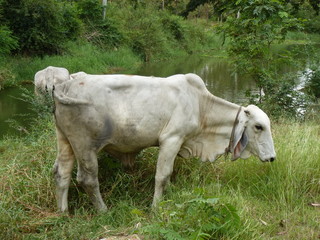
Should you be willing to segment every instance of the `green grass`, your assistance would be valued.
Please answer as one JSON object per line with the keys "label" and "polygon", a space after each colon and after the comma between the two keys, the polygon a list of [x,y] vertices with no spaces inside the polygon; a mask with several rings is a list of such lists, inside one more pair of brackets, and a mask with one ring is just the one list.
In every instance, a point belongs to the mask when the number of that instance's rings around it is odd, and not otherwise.
{"label": "green grass", "polygon": [[[16,57],[8,58],[6,64],[13,77],[7,79],[7,83],[3,86],[10,85],[17,85],[24,82],[33,82],[34,75],[36,72],[49,66],[54,66],[67,68],[71,74],[72,73],[80,71],[84,71],[88,73],[103,74],[118,73],[116,72],[129,73],[137,69],[143,61],[128,48],[124,47],[114,50],[105,51],[87,42],[70,42],[66,48],[68,49],[68,53],[64,55],[46,56],[42,58],[36,57],[32,58],[26,57]],[[14,81],[14,84],[10,83]]]}
{"label": "green grass", "polygon": [[148,239],[295,239],[318,239],[320,232],[320,208],[311,206],[310,203],[320,203],[320,147],[319,143],[320,127],[316,122],[299,123],[282,121],[273,124],[274,137],[278,160],[272,163],[262,163],[255,158],[233,162],[221,158],[214,163],[201,163],[196,159],[177,159],[171,183],[166,192],[165,197],[158,210],[152,211],[150,207],[153,193],[157,148],[152,148],[145,151],[138,156],[136,168],[133,172],[124,172],[117,161],[101,154],[99,158],[101,191],[109,210],[104,214],[97,214],[92,207],[88,197],[75,181],[75,175],[71,185],[69,198],[70,216],[57,214],[54,192],[53,176],[51,170],[56,154],[54,125],[50,116],[44,114],[36,120],[36,126],[27,136],[18,138],[8,137],[0,142],[0,239],[97,239],[113,235],[135,233]]}
{"label": "green grass", "polygon": [[285,42],[288,44],[303,44],[318,43],[320,39],[320,38],[319,34],[315,34],[300,32],[288,32],[287,37],[286,35],[287,40]]}

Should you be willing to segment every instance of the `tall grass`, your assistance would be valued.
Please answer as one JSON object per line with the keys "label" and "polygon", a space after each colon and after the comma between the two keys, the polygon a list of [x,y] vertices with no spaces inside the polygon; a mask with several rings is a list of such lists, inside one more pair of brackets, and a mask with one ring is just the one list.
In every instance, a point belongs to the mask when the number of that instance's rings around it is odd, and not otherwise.
{"label": "tall grass", "polygon": [[212,28],[209,24],[199,20],[196,24],[193,22],[174,15],[166,11],[159,11],[150,5],[143,7],[134,7],[129,4],[114,3],[108,6],[107,16],[107,20],[99,24],[89,24],[78,38],[60,46],[63,50],[60,55],[56,55],[37,57],[29,57],[20,55],[3,57],[0,61],[0,86],[5,87],[14,85],[18,85],[24,82],[32,82],[35,73],[40,70],[50,65],[53,66],[65,67],[71,72],[83,71],[97,74],[121,72],[122,73],[128,73],[132,72],[144,61],[157,61],[179,56],[185,56],[192,53],[197,53],[219,48],[221,45],[221,39],[213,32]]}
{"label": "tall grass", "polygon": [[103,74],[119,72],[126,73],[136,70],[142,62],[128,47],[124,47],[114,50],[103,50],[87,42],[70,42],[67,47],[69,53],[65,55],[47,56],[42,58],[38,57],[34,58],[22,57],[12,58],[8,59],[8,64],[11,71],[15,76],[16,82],[33,81],[34,75],[36,72],[49,66],[54,66],[67,68],[71,73],[80,71],[84,71],[88,73]]}
{"label": "tall grass", "polygon": [[100,169],[99,176],[102,194],[109,209],[106,214],[97,214],[93,209],[88,197],[75,181],[75,173],[71,184],[69,200],[70,208],[70,215],[61,215],[57,213],[54,192],[54,184],[51,170],[56,154],[54,125],[50,114],[41,114],[28,135],[22,138],[8,137],[0,142],[0,239],[98,239],[103,237],[137,233],[147,239],[295,239],[318,239],[320,231],[320,209],[309,204],[320,203],[320,169],[319,165],[320,147],[319,143],[320,127],[317,122],[300,123],[287,121],[281,121],[273,124],[274,137],[278,160],[272,163],[262,163],[254,157],[234,162],[221,158],[214,163],[201,163],[196,159],[185,159],[177,158],[171,183],[158,210],[152,211],[150,207],[153,191],[157,149],[152,148],[142,152],[137,159],[135,170],[131,172],[124,171],[116,160],[102,154],[99,157]]}

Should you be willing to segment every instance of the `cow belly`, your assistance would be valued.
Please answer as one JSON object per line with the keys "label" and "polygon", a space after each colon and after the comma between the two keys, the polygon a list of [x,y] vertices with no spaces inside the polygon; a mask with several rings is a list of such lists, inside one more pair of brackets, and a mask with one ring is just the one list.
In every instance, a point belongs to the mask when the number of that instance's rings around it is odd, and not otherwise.
{"label": "cow belly", "polygon": [[110,150],[115,151],[122,153],[131,153],[138,152],[145,148],[153,146],[158,146],[158,138],[160,138],[156,135],[152,135],[152,132],[147,135],[140,133],[142,132],[137,132],[134,134],[130,134],[130,130],[126,129],[128,132],[124,132],[122,131],[118,133],[116,131],[112,137],[112,138],[107,141],[104,147],[106,150]]}

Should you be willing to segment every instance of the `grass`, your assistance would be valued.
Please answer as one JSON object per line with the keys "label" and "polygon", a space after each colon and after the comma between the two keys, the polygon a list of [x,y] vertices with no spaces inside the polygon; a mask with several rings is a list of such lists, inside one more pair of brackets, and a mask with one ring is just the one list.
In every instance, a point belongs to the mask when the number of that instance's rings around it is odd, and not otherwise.
{"label": "grass", "polygon": [[[97,214],[93,209],[87,196],[75,181],[76,168],[71,186],[69,199],[70,215],[57,214],[55,201],[53,176],[51,172],[56,153],[56,141],[52,117],[41,110],[38,118],[33,121],[34,128],[29,130],[29,134],[23,137],[8,137],[0,141],[0,239],[99,239],[109,236],[119,236],[137,234],[145,239],[239,239],[243,240],[260,239],[318,239],[320,235],[320,208],[312,206],[311,203],[320,203],[320,170],[319,165],[320,147],[319,143],[320,127],[318,122],[314,121],[299,123],[288,120],[279,121],[273,124],[274,137],[277,153],[277,160],[273,163],[262,163],[255,158],[233,162],[222,158],[213,163],[201,163],[196,159],[185,160],[180,158],[176,160],[172,181],[166,192],[164,200],[156,211],[152,211],[150,207],[152,200],[157,149],[151,148],[138,155],[135,172],[124,172],[117,161],[101,154],[99,158],[100,168],[99,176],[102,194],[109,209],[106,214]],[[68,56],[57,56],[34,59],[25,58],[13,59],[8,64],[15,71],[14,82],[31,81],[35,72],[49,65],[64,66],[72,72],[80,71],[108,73],[132,71],[141,61],[130,49],[124,48],[104,53],[90,44],[71,44]],[[9,70],[5,75],[11,75]]]}
{"label": "grass", "polygon": [[287,37],[286,35],[287,40],[285,42],[288,44],[303,44],[318,43],[320,39],[319,38],[319,34],[315,34],[300,32],[288,32]]}
{"label": "grass", "polygon": [[0,83],[3,88],[17,86],[28,83],[33,83],[34,76],[36,72],[49,66],[54,66],[67,68],[71,74],[72,73],[80,71],[84,71],[88,73],[103,74],[111,74],[120,72],[123,73],[130,73],[136,70],[142,64],[142,60],[128,48],[124,47],[111,51],[104,51],[86,42],[79,43],[81,42],[73,43],[75,42],[69,44],[68,49],[69,53],[65,55],[46,56],[42,58],[38,57],[22,57],[20,56],[8,58],[2,63],[0,58],[0,62],[3,68],[0,68]]}
{"label": "grass", "polygon": [[70,189],[69,203],[71,208],[70,215],[57,214],[54,192],[54,184],[51,170],[56,154],[54,125],[50,115],[44,114],[35,120],[36,126],[23,138],[8,137],[0,142],[0,239],[97,239],[109,236],[137,234],[145,239],[292,239],[318,239],[320,232],[320,208],[311,206],[311,203],[320,203],[320,170],[319,165],[320,147],[319,143],[320,127],[317,122],[307,122],[301,123],[286,121],[281,121],[273,124],[274,139],[277,152],[277,160],[273,163],[262,163],[255,158],[231,162],[222,158],[213,163],[200,163],[195,159],[177,159],[171,185],[167,189],[164,200],[156,211],[149,209],[152,200],[157,149],[151,148],[140,154],[137,160],[135,172],[124,172],[117,161],[101,154],[99,158],[100,166],[99,176],[102,194],[109,208],[106,214],[98,214],[94,211],[86,194],[77,184],[74,176]]}
{"label": "grass", "polygon": [[119,72],[126,73],[132,72],[138,68],[143,61],[128,48],[124,47],[114,50],[105,51],[87,42],[71,42],[65,47],[68,49],[68,53],[64,55],[46,56],[42,58],[38,57],[28,58],[30,57],[14,57],[8,58],[6,64],[11,73],[11,77],[8,77],[4,85],[5,86],[17,85],[24,82],[33,82],[34,75],[36,72],[49,66],[54,66],[67,68],[70,73],[81,71],[84,71],[88,73],[103,74],[107,74]]}

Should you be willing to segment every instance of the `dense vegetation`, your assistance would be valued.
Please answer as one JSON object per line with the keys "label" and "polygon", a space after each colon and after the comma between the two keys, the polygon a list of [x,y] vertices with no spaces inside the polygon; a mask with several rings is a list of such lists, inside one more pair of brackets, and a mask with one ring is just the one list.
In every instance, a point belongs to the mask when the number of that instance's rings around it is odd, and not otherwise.
{"label": "dense vegetation", "polygon": [[[95,0],[60,1],[54,0],[21,0],[17,1],[0,0],[0,88],[16,85],[22,82],[32,81],[35,72],[50,65],[66,67],[70,72],[83,71],[95,73],[131,72],[143,61],[171,58],[175,56],[196,53],[224,48],[235,64],[235,71],[247,73],[254,79],[261,90],[260,96],[251,96],[251,99],[258,99],[257,104],[265,103],[267,107],[274,106],[267,111],[278,114],[285,108],[289,110],[299,106],[294,106],[293,100],[298,98],[300,103],[307,102],[299,96],[279,100],[279,96],[286,94],[295,95],[293,76],[288,79],[278,79],[278,61],[293,63],[294,55],[273,53],[272,45],[287,39],[289,31],[301,31],[312,33],[319,33],[319,8],[314,1],[303,1],[289,0],[285,1],[273,0],[252,1],[246,0],[239,0],[235,4],[229,1],[197,0],[138,1],[134,0],[108,1],[104,20],[101,1]],[[318,59],[311,61],[309,66],[312,70],[308,80],[308,93],[313,97],[320,96]],[[290,115],[294,115],[295,111],[289,111]]]}
{"label": "dense vegetation", "polygon": [[[8,137],[0,141],[0,239],[95,239],[136,234],[148,239],[318,239],[319,235],[320,170],[319,166],[320,146],[319,112],[309,102],[315,103],[320,95],[320,81],[319,60],[311,41],[304,40],[299,44],[305,44],[305,55],[310,53],[308,79],[303,98],[294,89],[294,77],[287,75],[280,79],[277,63],[298,64],[299,52],[278,53],[276,47],[288,37],[296,42],[301,39],[301,32],[319,34],[319,6],[313,1],[281,0],[240,0],[236,1],[194,0],[152,0],[148,1],[130,0],[109,1],[106,10],[106,19],[102,19],[102,8],[99,0],[0,0],[0,88],[32,81],[35,72],[50,65],[67,67],[71,72],[80,71],[95,73],[133,72],[143,61],[154,61],[182,55],[223,48],[235,65],[235,71],[248,74],[255,79],[261,90],[259,96],[249,96],[250,101],[261,105],[272,117],[277,160],[273,163],[262,164],[255,157],[234,162],[221,158],[215,163],[199,163],[197,159],[176,159],[172,181],[159,208],[154,211],[150,208],[153,192],[157,149],[148,149],[138,156],[135,171],[126,173],[116,160],[101,154],[99,158],[101,191],[109,209],[106,214],[97,214],[93,209],[87,196],[73,179],[70,191],[70,215],[61,215],[56,212],[53,177],[51,171],[56,154],[54,124],[51,116],[52,106],[50,102],[43,104],[30,93],[25,94],[26,100],[31,102],[39,116],[32,120],[33,126],[24,137]],[[297,119],[296,108],[306,107],[308,113]]]}
{"label": "dense vegetation", "polygon": [[[115,71],[115,67],[120,67],[122,72],[129,71],[142,61],[165,59],[175,56],[189,54],[198,52],[202,49],[210,49],[216,42],[212,31],[208,31],[205,23],[188,21],[179,16],[173,14],[165,9],[160,11],[158,7],[151,1],[144,4],[135,4],[130,1],[122,1],[110,2],[106,9],[106,18],[102,19],[102,9],[100,1],[92,0],[71,1],[41,0],[36,1],[22,0],[17,1],[1,0],[0,5],[0,59],[0,86],[6,86],[15,85],[19,82],[32,79],[35,72],[49,65],[68,67],[71,72],[78,71],[83,71],[99,73],[111,73]],[[134,63],[130,62],[124,66],[117,63],[118,58],[129,58],[135,56]],[[28,71],[20,72],[21,68],[15,68],[21,62],[28,65]]]}
{"label": "dense vegetation", "polygon": [[34,121],[34,127],[26,137],[20,138],[9,137],[0,142],[0,192],[1,196],[0,209],[0,239],[101,239],[110,236],[123,236],[137,234],[145,239],[278,239],[318,239],[320,228],[319,224],[320,218],[318,206],[320,193],[320,172],[319,163],[320,149],[319,140],[320,128],[318,122],[299,123],[285,119],[273,123],[273,131],[278,160],[272,163],[262,163],[254,157],[246,160],[231,161],[222,157],[214,163],[201,163],[196,159],[176,159],[172,182],[166,192],[164,200],[156,211],[151,210],[150,205],[152,201],[157,150],[149,149],[139,154],[134,172],[125,172],[117,161],[101,154],[99,160],[100,167],[99,174],[102,195],[109,209],[106,214],[97,214],[91,205],[88,197],[75,181],[75,171],[70,190],[69,202],[71,210],[69,216],[57,214],[54,192],[54,183],[51,171],[56,154],[54,125],[49,110],[38,104],[37,112],[42,113]]}

